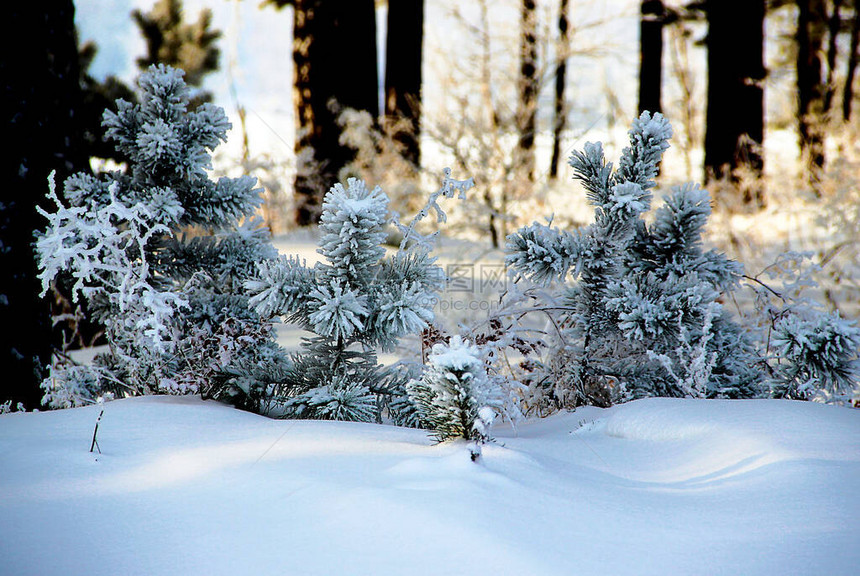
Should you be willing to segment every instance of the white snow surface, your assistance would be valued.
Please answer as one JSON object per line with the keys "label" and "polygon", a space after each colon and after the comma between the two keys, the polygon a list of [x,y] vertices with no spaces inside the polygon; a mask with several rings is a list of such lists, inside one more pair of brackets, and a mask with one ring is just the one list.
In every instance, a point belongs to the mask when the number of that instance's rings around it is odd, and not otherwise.
{"label": "white snow surface", "polygon": [[646,399],[605,409],[587,408],[509,427],[498,425],[478,462],[471,462],[467,443],[434,444],[424,431],[372,424],[273,420],[195,397],[152,396],[108,402],[97,433],[101,454],[88,452],[100,406],[39,413],[16,413],[0,416],[0,575],[452,575],[456,574],[537,575],[850,575],[860,566],[860,410],[808,403],[773,400],[729,401]]}

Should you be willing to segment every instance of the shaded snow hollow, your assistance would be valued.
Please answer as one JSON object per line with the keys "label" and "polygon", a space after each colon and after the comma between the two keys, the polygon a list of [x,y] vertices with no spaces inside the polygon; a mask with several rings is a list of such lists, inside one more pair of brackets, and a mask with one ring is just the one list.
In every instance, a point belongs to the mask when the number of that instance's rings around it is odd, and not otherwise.
{"label": "shaded snow hollow", "polygon": [[107,403],[97,438],[103,454],[88,453],[99,407],[0,416],[0,573],[13,575],[452,575],[457,574],[606,575],[853,575],[860,563],[860,410],[777,400],[727,401],[647,399],[607,409],[587,408],[510,428],[498,426],[479,463],[471,463],[467,444],[433,444],[424,431],[367,424],[272,420],[193,397],[144,397]]}

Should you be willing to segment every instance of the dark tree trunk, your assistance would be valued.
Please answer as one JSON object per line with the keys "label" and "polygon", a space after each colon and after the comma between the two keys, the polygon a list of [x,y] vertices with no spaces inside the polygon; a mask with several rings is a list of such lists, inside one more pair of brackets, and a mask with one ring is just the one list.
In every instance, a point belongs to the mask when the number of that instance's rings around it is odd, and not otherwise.
{"label": "dark tree trunk", "polygon": [[340,170],[354,158],[354,152],[339,143],[341,129],[337,122],[338,114],[345,108],[368,111],[375,120],[379,114],[375,8],[374,0],[333,1],[329,0],[294,0],[294,40],[293,44],[295,105],[297,113],[297,153],[312,150],[315,164],[311,170],[299,169],[295,184],[295,193],[297,200],[296,223],[303,226],[316,223],[321,213],[322,200],[329,187],[338,181]]}
{"label": "dark tree trunk", "polygon": [[38,297],[41,287],[38,279],[33,241],[35,231],[44,228],[46,223],[36,210],[48,191],[48,175],[54,169],[59,190],[65,177],[87,165],[88,160],[80,143],[81,130],[74,110],[80,102],[80,74],[74,23],[74,6],[72,0],[58,0],[48,3],[18,2],[8,3],[3,20],[3,54],[0,58],[0,75],[3,85],[4,140],[12,146],[3,153],[2,169],[3,195],[0,201],[0,319],[0,365],[3,385],[0,389],[0,399],[23,403],[29,409],[39,407],[42,394],[39,386],[52,353],[50,307],[47,301]]}
{"label": "dark tree trunk", "polygon": [[661,98],[662,90],[662,67],[664,8],[662,0],[642,0],[641,5],[640,34],[640,55],[638,108],[640,115],[643,111],[656,112],[662,112]]}
{"label": "dark tree trunk", "polygon": [[530,181],[534,180],[535,164],[535,149],[536,121],[538,87],[537,70],[537,31],[536,4],[535,0],[522,0],[521,11],[519,97],[517,113],[517,127],[519,131],[515,169]]}
{"label": "dark tree trunk", "polygon": [[825,92],[823,106],[823,113],[827,118],[832,107],[833,98],[835,93],[835,74],[836,62],[838,55],[838,38],[841,26],[841,16],[840,11],[844,0],[833,0],[833,6],[832,11],[827,20],[828,36],[827,59],[827,72],[825,84]]}
{"label": "dark tree trunk", "polygon": [[[707,0],[706,7],[708,26],[708,75],[704,173],[705,182],[727,179],[739,186],[744,202],[764,206],[762,145],[764,129],[764,105],[763,82],[765,77],[764,56],[764,35],[763,31],[765,7],[764,0]],[[744,179],[740,175],[741,168],[750,176]]]}
{"label": "dark tree trunk", "polygon": [[846,69],[846,78],[843,93],[843,106],[842,113],[844,122],[848,122],[851,117],[853,100],[854,94],[853,89],[853,85],[860,54],[860,2],[855,0],[853,23],[852,23],[850,44],[847,64]]}
{"label": "dark tree trunk", "polygon": [[556,73],[555,81],[554,118],[552,150],[550,168],[550,177],[554,179],[558,177],[558,169],[560,161],[562,134],[566,126],[567,107],[565,97],[567,60],[570,47],[568,11],[568,0],[559,0],[558,32]]}
{"label": "dark tree trunk", "polygon": [[810,183],[816,191],[825,162],[824,143],[824,107],[826,88],[823,80],[822,67],[823,69],[822,55],[824,39],[827,30],[825,0],[797,0],[798,16],[796,35],[797,53],[796,69],[797,77],[798,109],[797,114],[800,152],[802,161],[807,171],[807,175]]}
{"label": "dark tree trunk", "polygon": [[399,122],[406,122],[402,130],[397,130],[393,135],[402,146],[402,156],[417,169],[420,165],[420,130],[424,9],[424,0],[389,0],[386,49],[385,84],[385,113],[390,125],[394,125]]}

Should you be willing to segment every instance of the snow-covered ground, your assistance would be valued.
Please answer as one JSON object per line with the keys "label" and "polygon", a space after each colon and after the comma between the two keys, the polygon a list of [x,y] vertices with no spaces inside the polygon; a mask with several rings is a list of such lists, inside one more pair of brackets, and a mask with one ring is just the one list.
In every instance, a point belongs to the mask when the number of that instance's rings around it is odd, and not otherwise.
{"label": "snow-covered ground", "polygon": [[424,431],[368,424],[273,420],[193,397],[140,397],[107,403],[97,435],[102,454],[88,452],[99,406],[40,413],[16,413],[0,416],[0,573],[14,575],[362,575],[366,574],[667,575],[850,575],[860,564],[857,536],[860,531],[860,410],[777,400],[727,401],[647,399],[605,409],[589,408],[495,430],[496,442],[485,446],[481,460],[474,464],[464,443],[433,444]]}

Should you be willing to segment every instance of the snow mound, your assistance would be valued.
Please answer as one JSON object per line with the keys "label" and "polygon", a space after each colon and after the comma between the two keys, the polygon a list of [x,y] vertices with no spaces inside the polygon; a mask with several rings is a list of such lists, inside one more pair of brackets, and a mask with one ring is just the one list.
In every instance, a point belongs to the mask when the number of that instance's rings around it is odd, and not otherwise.
{"label": "snow mound", "polygon": [[198,575],[469,574],[590,575],[741,574],[846,575],[855,573],[860,557],[856,544],[860,515],[856,492],[860,475],[860,411],[801,402],[771,401],[642,400],[604,410],[590,407],[511,427],[501,425],[477,462],[471,462],[468,442],[434,443],[424,431],[371,424],[272,420],[190,397],[145,397],[108,403],[98,431],[101,454],[88,452],[99,407],[0,416],[0,573],[20,575]]}
{"label": "snow mound", "polygon": [[662,399],[649,399],[629,404],[617,409],[605,422],[605,433],[609,436],[630,440],[659,441],[694,439],[715,431],[716,425],[712,418],[703,420],[700,412],[679,410],[679,403],[672,400]]}

